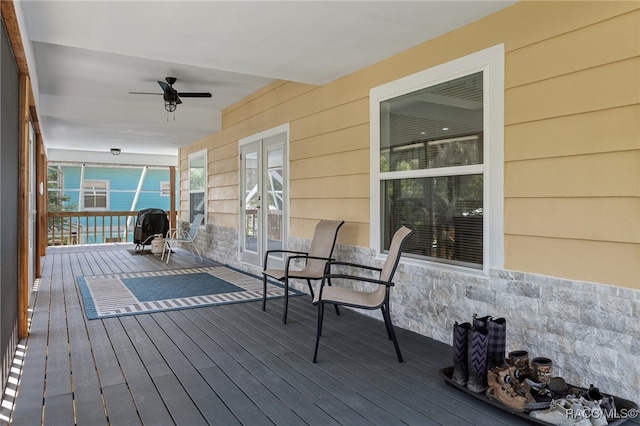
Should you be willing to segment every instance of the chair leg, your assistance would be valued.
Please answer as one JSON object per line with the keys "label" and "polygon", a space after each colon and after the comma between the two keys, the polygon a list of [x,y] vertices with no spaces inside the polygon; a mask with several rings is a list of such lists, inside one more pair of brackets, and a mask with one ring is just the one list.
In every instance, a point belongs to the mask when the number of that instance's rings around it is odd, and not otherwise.
{"label": "chair leg", "polygon": [[265,311],[266,309],[266,304],[267,294],[266,296],[267,290],[267,276],[265,275],[263,275],[263,291],[262,310]]}
{"label": "chair leg", "polygon": [[166,262],[167,265],[169,262],[170,256],[172,251],[171,246],[169,242],[165,243],[167,244],[168,250]]}
{"label": "chair leg", "polygon": [[288,298],[289,290],[288,279],[285,278],[284,283],[284,305],[283,320],[283,324],[286,324],[287,319],[288,305]]}
{"label": "chair leg", "polygon": [[[334,306],[336,314],[337,315],[339,316],[340,314],[339,308],[337,304],[334,304]],[[330,278],[327,278],[327,285],[331,286],[331,282]]]}
{"label": "chair leg", "polygon": [[310,279],[307,279],[308,286],[310,291],[311,298],[313,301],[314,297],[314,291],[312,286],[311,281]]}
{"label": "chair leg", "polygon": [[388,334],[391,340],[393,340],[394,345],[397,356],[399,362],[403,362],[403,358],[401,354],[400,350],[391,320],[388,308],[386,310],[383,305],[381,308],[387,329]]}
{"label": "chair leg", "polygon": [[[190,246],[192,254],[194,257],[195,259],[196,253],[202,263],[203,259],[196,245],[192,242],[191,241]],[[195,249],[195,253],[194,251]]]}
{"label": "chair leg", "polygon": [[324,303],[320,302],[319,304],[318,302],[318,316],[317,333],[315,347],[314,355],[313,359],[313,363],[317,363],[317,356],[319,344],[319,340],[322,332],[323,319],[324,309]]}

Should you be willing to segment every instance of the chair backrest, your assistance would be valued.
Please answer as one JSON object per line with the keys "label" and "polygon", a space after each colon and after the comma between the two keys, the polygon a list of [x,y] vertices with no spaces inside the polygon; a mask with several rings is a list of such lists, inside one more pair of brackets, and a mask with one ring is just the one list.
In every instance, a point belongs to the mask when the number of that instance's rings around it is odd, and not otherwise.
{"label": "chair backrest", "polygon": [[392,279],[400,259],[402,251],[402,247],[407,238],[414,232],[405,226],[401,226],[395,233],[392,239],[385,263],[384,264],[380,276],[380,280],[390,282]]}
{"label": "chair backrest", "polygon": [[202,224],[204,219],[204,215],[202,214],[198,214],[196,215],[195,215],[194,219],[190,226],[187,236],[185,239],[189,241],[193,241],[195,239],[197,232],[199,228]]}
{"label": "chair backrest", "polygon": [[[327,258],[331,258],[333,254],[338,233],[339,230],[345,221],[339,221],[321,220],[316,226],[309,250],[309,256],[313,256]],[[323,277],[326,261],[317,259],[309,259],[306,264],[304,271],[310,274],[313,274],[319,277]]]}

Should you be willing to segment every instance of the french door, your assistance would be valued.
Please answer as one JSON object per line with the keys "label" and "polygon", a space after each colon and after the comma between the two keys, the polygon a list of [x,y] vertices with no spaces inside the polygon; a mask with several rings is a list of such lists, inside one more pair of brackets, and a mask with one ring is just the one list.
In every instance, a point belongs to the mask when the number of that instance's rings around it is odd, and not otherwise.
{"label": "french door", "polygon": [[[242,260],[262,267],[266,250],[282,249],[286,248],[288,216],[287,205],[288,195],[286,150],[288,135],[286,131],[273,134],[267,134],[257,139],[247,138],[241,142],[240,151],[241,157],[240,178],[241,193],[240,226],[240,247]],[[283,254],[276,254],[269,262],[269,267],[281,267],[283,263]]]}

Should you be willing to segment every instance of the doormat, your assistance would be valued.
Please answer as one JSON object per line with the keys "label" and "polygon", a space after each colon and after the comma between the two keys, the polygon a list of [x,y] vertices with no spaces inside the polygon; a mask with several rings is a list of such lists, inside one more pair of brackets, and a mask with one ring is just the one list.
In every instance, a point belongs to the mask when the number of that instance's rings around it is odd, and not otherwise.
{"label": "doormat", "polygon": [[[200,307],[262,300],[263,288],[262,278],[247,274],[225,266],[210,267],[92,276],[77,276],[76,280],[82,299],[87,320],[120,316]],[[284,297],[284,289],[281,285],[267,282],[267,299]],[[290,288],[289,297],[296,296],[304,293]]]}

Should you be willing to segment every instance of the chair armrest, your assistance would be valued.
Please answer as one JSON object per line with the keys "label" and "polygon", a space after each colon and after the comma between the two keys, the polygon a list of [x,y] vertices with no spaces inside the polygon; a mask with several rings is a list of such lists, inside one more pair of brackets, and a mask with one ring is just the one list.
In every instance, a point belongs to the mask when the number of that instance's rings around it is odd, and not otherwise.
{"label": "chair armrest", "polygon": [[373,278],[359,276],[355,275],[345,274],[325,274],[323,278],[331,279],[335,278],[342,279],[353,280],[367,282],[381,285],[390,286],[394,286],[393,282],[381,280]]}
{"label": "chair armrest", "polygon": [[269,269],[267,267],[269,256],[270,254],[275,253],[290,253],[298,255],[305,255],[308,253],[304,252],[278,249],[274,249],[272,250],[268,250],[265,254],[263,265],[263,270]]}
{"label": "chair armrest", "polygon": [[357,269],[371,270],[372,271],[381,272],[382,268],[360,264],[353,263],[340,261],[330,261],[328,267],[335,265],[338,266],[345,266]]}
{"label": "chair armrest", "polygon": [[309,259],[324,260],[328,262],[332,262],[333,258],[328,258],[315,256],[303,255],[297,255],[295,256],[288,256],[287,261],[285,269],[285,274],[289,275],[288,274],[288,272],[291,260],[298,259],[303,259],[307,260]]}

